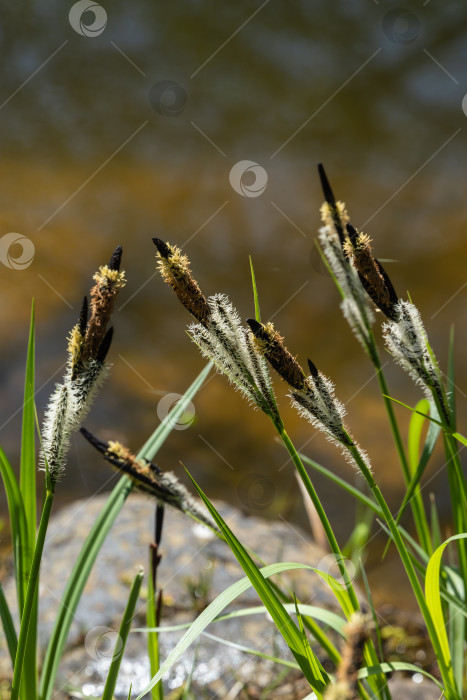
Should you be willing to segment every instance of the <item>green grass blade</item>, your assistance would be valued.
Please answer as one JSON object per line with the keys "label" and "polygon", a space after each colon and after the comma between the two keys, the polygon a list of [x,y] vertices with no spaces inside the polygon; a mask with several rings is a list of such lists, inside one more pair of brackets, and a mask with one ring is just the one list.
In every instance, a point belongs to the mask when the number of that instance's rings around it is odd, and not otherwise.
{"label": "green grass blade", "polygon": [[[148,593],[146,613],[146,619],[148,627],[157,627],[157,612],[155,594],[152,574],[152,551],[151,549],[148,582]],[[160,667],[159,638],[159,632],[147,636],[148,657],[149,657],[151,677],[156,674]],[[163,700],[163,692],[162,681],[151,690],[151,700]],[[162,596],[159,601],[162,606]]]}
{"label": "green grass blade", "polygon": [[[44,544],[48,525],[53,502],[53,492],[48,490],[44,501],[34,554],[28,580],[27,590],[19,634],[11,694],[11,700],[16,700],[19,696],[21,686],[26,698],[33,700],[37,695],[35,665],[35,658],[36,650],[35,646],[39,576]],[[30,660],[34,654],[34,663]],[[34,647],[30,641],[34,639]],[[22,675],[25,668],[26,673]]]}
{"label": "green grass blade", "polygon": [[35,417],[34,394],[34,356],[35,352],[34,329],[34,303],[33,301],[31,312],[30,330],[27,355],[24,394],[22,424],[21,457],[20,488],[22,495],[28,531],[28,545],[32,562],[36,536],[36,474],[35,451]]}
{"label": "green grass blade", "polygon": [[8,604],[5,597],[2,585],[0,581],[0,615],[5,636],[13,668],[16,655],[18,640],[14,624]]}
{"label": "green grass blade", "polygon": [[143,579],[144,573],[142,567],[135,576],[130,592],[127,605],[122,619],[112,659],[101,700],[111,700],[113,699],[119,671],[127,640],[139,595]]}
{"label": "green grass blade", "polygon": [[40,688],[40,700],[49,700],[52,692],[57,669],[71,624],[85,585],[100,549],[107,535],[132,488],[132,484],[128,477],[123,476],[111,493],[104,507],[92,527],[88,536],[85,541],[69,578],[60,604],[60,608],[46,652],[42,670]]}
{"label": "green grass blade", "polygon": [[[427,567],[425,581],[425,593],[427,604],[431,614],[438,635],[441,651],[445,665],[449,670],[449,675],[453,687],[455,687],[455,681],[453,672],[451,652],[446,631],[446,625],[442,607],[440,591],[440,572],[442,556],[447,545],[452,542],[467,538],[467,533],[461,533],[449,538],[438,547],[430,558]],[[462,688],[458,688],[460,693]]]}
{"label": "green grass blade", "polygon": [[[327,610],[323,608],[306,604],[298,603],[298,609],[302,616],[310,617],[325,624],[336,632],[342,637],[345,637],[343,629],[347,621],[334,612]],[[254,607],[243,608],[224,615],[217,616],[212,622],[224,621],[251,615],[260,614],[264,615],[267,611],[264,605],[252,606]],[[137,628],[132,631],[148,632],[161,631],[167,632],[187,629],[192,625],[192,621],[186,623],[169,626],[164,625],[153,629],[147,628]],[[292,603],[285,603],[284,608],[291,614],[295,611],[295,605]]]}
{"label": "green grass blade", "polygon": [[455,378],[454,355],[454,327],[452,326],[450,331],[449,344],[447,378],[447,395],[448,407],[450,411],[453,425],[454,427],[456,424],[456,412],[455,389]]}
{"label": "green grass blade", "polygon": [[296,614],[303,645],[309,665],[312,670],[314,676],[322,681],[324,681],[327,675],[321,663],[312,649],[304,626],[302,617],[299,611],[296,598],[295,598],[294,602]]}
{"label": "green grass blade", "polygon": [[[35,415],[34,392],[35,340],[35,308],[33,300],[31,310],[30,330],[26,365],[22,422],[20,488],[22,494],[27,527],[27,546],[23,564],[26,578],[25,582],[28,586],[25,602],[26,625],[28,630],[24,655],[24,664],[27,671],[23,676],[21,694],[30,700],[34,700],[37,696],[37,652],[36,648],[37,638],[37,595],[33,592],[29,594],[30,583],[27,578],[32,575],[36,545],[37,514],[36,509],[36,471],[35,448]],[[22,620],[17,650],[21,651],[21,641],[24,618]],[[29,598],[31,605],[31,609],[26,611],[26,604]],[[38,586],[38,570],[34,574],[37,579],[33,586]]]}
{"label": "green grass blade", "polygon": [[301,453],[298,454],[304,463],[310,466],[319,473],[327,477],[331,481],[353,496],[365,506],[369,508],[379,516],[382,517],[382,513],[380,508],[376,502],[370,497],[361,492],[355,487],[325,467]]}
{"label": "green grass blade", "polygon": [[254,298],[255,312],[255,319],[259,322],[261,322],[261,318],[260,309],[255,276],[253,264],[251,254],[249,257],[251,274],[253,291]]}
{"label": "green grass blade", "polygon": [[[51,695],[60,658],[63,652],[70,627],[85,585],[98,554],[106,537],[132,488],[132,482],[126,477],[122,477],[111,493],[104,507],[90,530],[71,573],[61,600],[60,608],[46,652],[41,675],[40,692],[40,700],[49,700]],[[175,425],[178,418],[184,412],[188,400],[191,400],[199,389],[213,365],[209,362],[181,399],[161,423],[138,453],[136,457],[151,460]]]}
{"label": "green grass blade", "polygon": [[224,521],[210,501],[190,475],[195,487],[225,538],[231,550],[250,580],[252,584],[268,611],[311,686],[316,692],[321,692],[329,680],[326,673],[315,674],[315,669],[311,666],[299,631],[293,620],[284,608],[276,593],[264,578],[256,565],[245,549]]}
{"label": "green grass blade", "polygon": [[[220,593],[196,619],[168,656],[156,675],[136,699],[141,700],[162,677],[177,661],[190,645],[194,642],[210,623],[219,618],[222,611],[239,596],[249,589],[252,585],[249,578],[245,576]],[[260,569],[261,575],[265,578],[287,571],[300,569],[316,571],[313,567],[302,564],[286,562],[268,565]]]}
{"label": "green grass blade", "polygon": [[[420,452],[423,428],[426,420],[417,412],[413,412],[411,416],[408,434],[408,461],[412,483],[407,491],[409,495],[406,501],[411,503],[414,520],[420,542],[426,551],[431,554],[433,550],[429,528],[419,484],[420,480],[428,459],[423,462],[421,461]],[[422,399],[416,406],[417,411],[429,413],[430,409],[430,402],[426,399]]]}
{"label": "green grass blade", "polygon": [[222,645],[263,659],[264,660],[298,670],[300,670],[299,665],[295,662],[277,657],[271,656],[259,651],[217,636],[203,631],[202,636],[212,640]]}
{"label": "green grass blade", "polygon": [[458,614],[454,605],[449,604],[449,641],[452,652],[453,668],[454,675],[457,687],[462,689],[464,677],[464,634],[465,618]]}
{"label": "green grass blade", "polygon": [[[373,603],[371,592],[363,562],[360,562],[360,568],[374,625],[376,633],[378,648],[378,654],[375,646],[367,644],[365,648],[365,658],[370,660],[372,666],[382,662],[383,658],[383,648],[380,630],[378,622],[378,618]],[[385,678],[380,675],[376,679],[378,696],[380,696],[382,700],[391,700],[391,696],[389,692]]]}
{"label": "green grass blade", "polygon": [[27,526],[23,500],[15,474],[3,450],[0,447],[0,472],[3,482],[7,499],[13,548],[15,569],[15,579],[17,591],[18,607],[19,616],[21,617],[26,593],[27,581],[28,564],[30,557],[28,553]]}
{"label": "green grass blade", "polygon": [[164,418],[141,449],[138,455],[151,461],[174,428],[178,420],[186,410],[192,400],[203,384],[213,366],[213,362],[209,362],[190,386],[185,393],[168,414]]}
{"label": "green grass blade", "polygon": [[405,662],[393,661],[395,662],[386,662],[370,667],[361,668],[358,672],[358,678],[362,680],[376,674],[384,673],[385,674],[393,673],[395,671],[405,671],[411,673],[420,673],[422,674],[436,684],[443,694],[444,689],[440,682],[433,676],[419,666]]}

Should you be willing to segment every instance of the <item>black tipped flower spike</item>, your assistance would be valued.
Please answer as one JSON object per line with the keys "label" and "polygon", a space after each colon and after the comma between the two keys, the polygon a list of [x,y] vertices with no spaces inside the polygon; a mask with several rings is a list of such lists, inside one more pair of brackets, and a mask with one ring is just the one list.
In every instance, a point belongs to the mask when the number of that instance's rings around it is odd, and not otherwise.
{"label": "black tipped flower spike", "polygon": [[269,338],[268,334],[264,330],[263,325],[255,319],[247,318],[246,322],[249,326],[253,334],[259,339],[267,340]]}
{"label": "black tipped flower spike", "polygon": [[86,330],[87,323],[88,319],[88,301],[86,296],[84,296],[78,323],[80,333],[84,337]]}
{"label": "black tipped flower spike", "polygon": [[310,372],[310,373],[314,380],[315,379],[318,377],[318,370],[314,364],[309,358],[308,360],[308,365]]}
{"label": "black tipped flower spike", "polygon": [[158,251],[163,258],[168,259],[171,253],[171,251],[167,244],[160,239],[154,237],[152,239]]}
{"label": "black tipped flower spike", "polygon": [[318,171],[325,200],[329,205],[333,207],[336,205],[336,201],[325,171],[323,166],[320,162],[318,165]]}
{"label": "black tipped flower spike", "polygon": [[106,333],[100,345],[96,356],[96,360],[102,364],[103,364],[107,356],[112,341],[113,335],[113,327],[111,327]]}
{"label": "black tipped flower spike", "polygon": [[119,271],[120,269],[121,260],[122,256],[122,246],[117,246],[110,259],[108,266],[109,269]]}

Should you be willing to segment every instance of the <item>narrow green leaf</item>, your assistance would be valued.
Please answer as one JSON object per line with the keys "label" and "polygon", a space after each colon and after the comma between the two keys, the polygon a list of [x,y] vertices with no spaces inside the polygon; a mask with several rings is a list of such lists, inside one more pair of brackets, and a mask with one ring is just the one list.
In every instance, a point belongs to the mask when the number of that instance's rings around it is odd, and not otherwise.
{"label": "narrow green leaf", "polygon": [[425,593],[427,604],[431,614],[438,636],[439,642],[445,665],[449,670],[450,680],[455,688],[455,681],[452,668],[452,658],[447,635],[440,594],[440,571],[442,556],[445,548],[451,542],[467,538],[467,533],[460,533],[449,538],[438,547],[430,558],[427,567],[425,581]]}
{"label": "narrow green leaf", "polygon": [[[335,613],[320,607],[298,603],[298,608],[302,616],[310,617],[318,621],[322,622],[343,637],[345,637],[343,629],[347,621]],[[260,614],[264,615],[267,611],[265,605],[260,605],[251,607],[240,609],[224,615],[220,615],[215,618],[213,622],[223,621],[251,615]],[[136,632],[150,632],[159,631],[163,632],[176,631],[189,628],[194,623],[188,622],[183,624],[167,626],[166,625],[155,628],[137,628],[132,631]],[[290,613],[295,612],[295,605],[292,603],[284,603],[284,608]]]}
{"label": "narrow green leaf", "polygon": [[441,692],[443,693],[444,689],[441,683],[433,676],[422,668],[406,662],[393,661],[395,662],[386,662],[370,667],[361,668],[358,672],[358,678],[362,680],[376,674],[384,673],[385,674],[393,673],[395,671],[405,671],[411,673],[420,673],[429,679],[438,686]]}
{"label": "narrow green leaf", "polygon": [[35,544],[36,532],[36,475],[35,452],[35,417],[34,394],[34,363],[35,359],[34,322],[34,302],[32,302],[30,329],[28,346],[25,379],[22,424],[21,455],[20,490],[22,494],[26,519],[28,528],[28,544],[32,558]]}
{"label": "narrow green leaf", "polygon": [[[50,700],[57,669],[74,615],[85,585],[99,552],[107,535],[132,489],[132,482],[125,476],[120,479],[93,525],[78,556],[64,591],[52,634],[48,644],[41,674],[40,693],[41,700]],[[137,458],[152,460],[175,425],[178,418],[186,409],[187,401],[192,399],[201,386],[212,366],[210,362],[203,370],[184,395],[161,423],[138,453]]]}
{"label": "narrow green leaf", "polygon": [[130,592],[125,612],[123,616],[113,654],[104,689],[102,696],[102,700],[111,700],[113,699],[119,671],[127,640],[139,595],[143,579],[144,573],[142,567],[135,576]]}
{"label": "narrow green leaf", "polygon": [[204,493],[190,475],[191,480],[225,538],[231,550],[239,562],[268,611],[311,686],[316,691],[321,692],[329,678],[325,676],[316,676],[313,669],[309,664],[300,634],[294,622],[283,606],[277,595],[264,578],[257,566],[222,518]]}
{"label": "narrow green leaf", "polygon": [[20,617],[22,614],[27,584],[27,573],[29,569],[28,564],[32,555],[28,553],[27,525],[22,496],[13,470],[3,450],[0,447],[0,472],[3,482],[7,499],[14,557],[15,569],[15,579],[17,591],[18,605],[18,610]]}
{"label": "narrow green leaf", "polygon": [[[20,686],[31,700],[37,697],[36,686],[35,659],[36,650],[35,645],[37,617],[37,606],[40,569],[44,544],[53,501],[53,495],[52,491],[47,491],[42,511],[34,553],[28,579],[27,591],[24,606],[19,635],[11,693],[11,700],[18,700]],[[34,663],[31,662],[31,655],[34,655]],[[27,673],[23,675],[23,668],[27,669]]]}
{"label": "narrow green leaf", "polygon": [[316,655],[312,649],[304,627],[303,621],[299,611],[296,599],[294,595],[294,600],[295,610],[298,622],[303,645],[309,665],[312,670],[314,677],[325,683],[325,679],[327,675],[324,669]]}
{"label": "narrow green leaf", "polygon": [[[150,554],[148,584],[146,615],[146,619],[148,627],[157,627],[156,593],[154,587],[152,575],[152,549],[150,549]],[[150,666],[151,677],[156,674],[160,667],[159,640],[159,633],[148,635],[147,640],[148,654]],[[162,681],[151,690],[151,700],[163,700],[163,692]]]}
{"label": "narrow green leaf", "polygon": [[452,425],[456,426],[456,412],[455,389],[455,376],[454,353],[454,325],[450,328],[448,359],[447,380],[447,395],[448,405],[452,418]]}
{"label": "narrow green leaf", "polygon": [[[202,612],[191,625],[164,662],[156,675],[136,699],[141,700],[162,677],[177,661],[187,648],[191,645],[210,623],[216,619],[225,608],[239,596],[250,588],[252,584],[247,575],[220,593]],[[307,565],[295,563],[286,562],[265,566],[260,569],[261,574],[265,579],[276,574],[291,570],[301,569],[314,571],[318,573],[322,573]]]}
{"label": "narrow green leaf", "polygon": [[255,319],[261,324],[261,318],[260,309],[255,276],[253,264],[251,254],[249,257],[251,274],[253,291],[254,298],[255,312]]}
{"label": "narrow green leaf", "polygon": [[209,362],[204,368],[177,403],[162,421],[141,449],[139,455],[147,460],[151,461],[169,435],[177,424],[178,419],[184,414],[189,407],[191,401],[199,390],[204,382],[213,366],[213,362]]}
{"label": "narrow green leaf", "polygon": [[274,663],[298,670],[300,670],[299,665],[295,662],[277,657],[271,656],[262,652],[228,640],[219,637],[210,633],[204,632],[203,631],[202,636],[212,640],[222,645],[263,659]]}
{"label": "narrow green leaf", "polygon": [[0,581],[0,615],[7,644],[13,668],[14,665],[18,642],[15,628],[8,604],[5,597],[2,585]]}

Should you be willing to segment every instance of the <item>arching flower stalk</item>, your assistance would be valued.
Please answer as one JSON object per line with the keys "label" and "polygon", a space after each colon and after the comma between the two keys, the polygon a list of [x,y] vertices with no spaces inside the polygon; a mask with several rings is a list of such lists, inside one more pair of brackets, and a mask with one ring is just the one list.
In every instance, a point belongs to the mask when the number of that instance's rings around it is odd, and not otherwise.
{"label": "arching flower stalk", "polygon": [[61,384],[58,384],[49,401],[45,414],[42,431],[42,449],[40,459],[42,468],[48,465],[52,483],[55,483],[64,469],[71,433],[77,429],[90,409],[95,394],[108,374],[109,368],[106,358],[112,340],[113,328],[107,328],[119,291],[125,284],[125,273],[119,271],[121,261],[122,249],[119,245],[114,252],[108,265],[101,266],[93,277],[95,284],[90,293],[90,307],[88,311],[88,300],[84,298],[78,322],[72,329],[69,337],[67,369]]}
{"label": "arching flower stalk", "polygon": [[241,323],[238,313],[226,295],[218,294],[205,298],[191,273],[188,258],[176,247],[155,238],[152,240],[156,246],[159,269],[165,281],[169,284],[180,301],[190,312],[198,323],[190,325],[188,331],[190,336],[197,345],[204,356],[213,361],[219,372],[223,373],[248,401],[262,410],[278,425],[282,425],[275,399],[266,362],[256,348],[249,332]]}
{"label": "arching flower stalk", "polygon": [[85,438],[103,455],[105,460],[111,464],[120,472],[125,474],[130,478],[137,489],[157,499],[159,505],[168,505],[182,512],[187,514],[216,532],[221,533],[216,525],[207,513],[197,502],[191,494],[172,472],[163,471],[155,464],[143,459],[139,459],[126,447],[116,441],[105,442],[100,440],[84,428],[79,429]]}

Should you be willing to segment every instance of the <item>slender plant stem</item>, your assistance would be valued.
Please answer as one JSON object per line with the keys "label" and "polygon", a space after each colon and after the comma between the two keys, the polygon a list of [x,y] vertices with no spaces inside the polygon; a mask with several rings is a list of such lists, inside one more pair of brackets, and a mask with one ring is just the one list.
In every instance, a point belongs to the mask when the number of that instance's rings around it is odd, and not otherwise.
{"label": "slender plant stem", "polygon": [[414,568],[409,554],[389,508],[364,459],[356,446],[352,445],[348,448],[362,472],[378,503],[394,540],[422,614],[436,655],[444,683],[448,692],[446,699],[461,700],[456,690],[452,667],[448,667],[445,663],[438,635],[425,599],[424,593]]}
{"label": "slender plant stem", "polygon": [[336,562],[338,566],[349,594],[353,610],[356,611],[360,608],[351,580],[344,562],[344,558],[342,554],[331,526],[311,480],[297,452],[284,427],[282,427],[279,435],[291,458],[313,503],[324,530],[332,553],[336,555]]}
{"label": "slender plant stem", "polygon": [[[390,426],[406,485],[410,484],[412,478],[408,461],[401,435],[394,411],[392,401],[388,398],[390,394],[374,337],[373,332],[369,329],[371,344],[369,347],[369,354],[375,368],[378,382],[380,387]],[[411,499],[411,507],[418,536],[421,544],[427,553],[431,554],[433,550],[425,511],[422,503],[416,498]]]}

